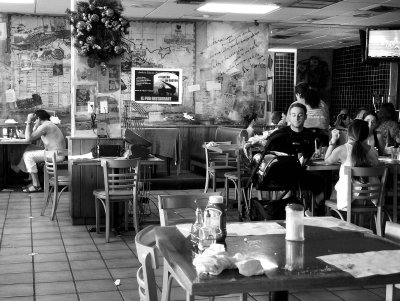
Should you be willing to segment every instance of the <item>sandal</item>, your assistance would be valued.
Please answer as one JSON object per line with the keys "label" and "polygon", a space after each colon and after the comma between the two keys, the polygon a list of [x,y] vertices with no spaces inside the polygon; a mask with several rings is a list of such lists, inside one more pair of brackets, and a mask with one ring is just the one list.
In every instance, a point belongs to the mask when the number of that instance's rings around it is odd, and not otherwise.
{"label": "sandal", "polygon": [[36,186],[31,185],[24,187],[22,191],[25,193],[32,193],[41,192],[43,191],[41,187],[42,186]]}

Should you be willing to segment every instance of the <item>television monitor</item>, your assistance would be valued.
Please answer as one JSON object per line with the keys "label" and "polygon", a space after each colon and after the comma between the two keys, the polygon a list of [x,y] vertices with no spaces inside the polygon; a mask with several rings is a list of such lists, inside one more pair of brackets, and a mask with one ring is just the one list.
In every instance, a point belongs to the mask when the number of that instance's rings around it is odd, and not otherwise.
{"label": "television monitor", "polygon": [[380,29],[368,28],[367,31],[366,52],[366,56],[367,60],[379,60],[396,61],[400,61],[400,29]]}

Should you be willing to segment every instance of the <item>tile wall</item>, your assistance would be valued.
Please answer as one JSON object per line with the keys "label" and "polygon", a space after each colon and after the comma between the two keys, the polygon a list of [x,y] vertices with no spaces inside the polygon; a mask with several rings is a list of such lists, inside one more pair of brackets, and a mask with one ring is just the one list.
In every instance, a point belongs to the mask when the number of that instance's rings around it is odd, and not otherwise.
{"label": "tile wall", "polygon": [[333,56],[332,85],[330,111],[331,115],[336,115],[342,108],[347,107],[353,114],[359,106],[372,107],[372,100],[374,93],[383,97],[384,100],[387,101],[389,86],[390,63],[384,62],[373,65],[361,62],[361,50],[360,46],[352,46],[335,50],[334,49]]}
{"label": "tile wall", "polygon": [[294,79],[295,53],[280,53],[278,52],[274,54],[274,97],[275,103],[274,110],[283,112],[287,111],[289,105],[295,100],[294,93]]}

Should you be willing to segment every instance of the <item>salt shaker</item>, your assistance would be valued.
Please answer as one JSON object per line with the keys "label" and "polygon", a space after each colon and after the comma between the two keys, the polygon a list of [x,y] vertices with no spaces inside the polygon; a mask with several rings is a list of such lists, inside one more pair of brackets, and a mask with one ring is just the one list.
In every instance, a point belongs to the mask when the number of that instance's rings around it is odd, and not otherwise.
{"label": "salt shaker", "polygon": [[304,241],[304,215],[303,211],[304,209],[302,205],[298,204],[288,204],[285,209],[286,209],[286,234],[285,239],[291,241]]}

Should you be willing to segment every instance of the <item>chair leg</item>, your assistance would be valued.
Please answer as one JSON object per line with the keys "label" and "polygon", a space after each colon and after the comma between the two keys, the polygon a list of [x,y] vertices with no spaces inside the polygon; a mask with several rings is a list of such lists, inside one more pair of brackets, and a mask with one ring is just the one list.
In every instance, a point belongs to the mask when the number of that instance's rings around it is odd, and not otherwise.
{"label": "chair leg", "polygon": [[55,185],[53,191],[53,197],[52,208],[50,218],[51,222],[52,221],[54,220],[55,212],[57,206],[58,196],[58,187],[59,186]]}
{"label": "chair leg", "polygon": [[125,209],[124,215],[125,231],[128,231],[129,230],[128,225],[129,213],[128,215],[129,205],[129,201],[125,201],[124,204],[125,202],[124,211]]}
{"label": "chair leg", "polygon": [[[69,186],[64,186],[56,195],[55,193],[55,197],[57,195],[55,203],[53,203],[53,205],[51,215],[51,220],[54,220],[58,206],[60,199],[60,198],[62,194],[68,187]],[[57,189],[58,191],[58,187],[57,185]]]}
{"label": "chair leg", "polygon": [[99,199],[98,200],[95,196],[95,204],[96,220],[96,233],[99,234],[100,232],[100,214]]}
{"label": "chair leg", "polygon": [[106,243],[110,242],[109,241],[110,229],[110,204],[108,200],[105,200],[105,216],[106,222],[105,239]]}
{"label": "chair leg", "polygon": [[225,177],[225,206],[226,204],[225,208],[227,209],[228,208],[229,198],[229,181],[227,177]]}
{"label": "chair leg", "polygon": [[52,193],[54,187],[53,186],[48,190],[46,191],[45,200],[43,207],[42,206],[41,216],[43,216],[48,205],[50,200],[50,197]]}
{"label": "chair leg", "polygon": [[194,296],[190,294],[187,292],[186,293],[186,301],[194,301]]}
{"label": "chair leg", "polygon": [[216,174],[213,174],[212,177],[212,186],[213,192],[216,192]]}
{"label": "chair leg", "polygon": [[247,301],[247,293],[242,293],[240,296],[240,301]]}
{"label": "chair leg", "polygon": [[171,288],[172,280],[172,276],[171,278],[169,271],[168,273],[168,269],[166,261],[164,259],[163,275],[163,279],[162,292],[161,301],[169,301],[170,299]]}
{"label": "chair leg", "polygon": [[205,186],[204,193],[207,193],[209,187],[209,183],[210,177],[208,170],[206,171],[206,175]]}

